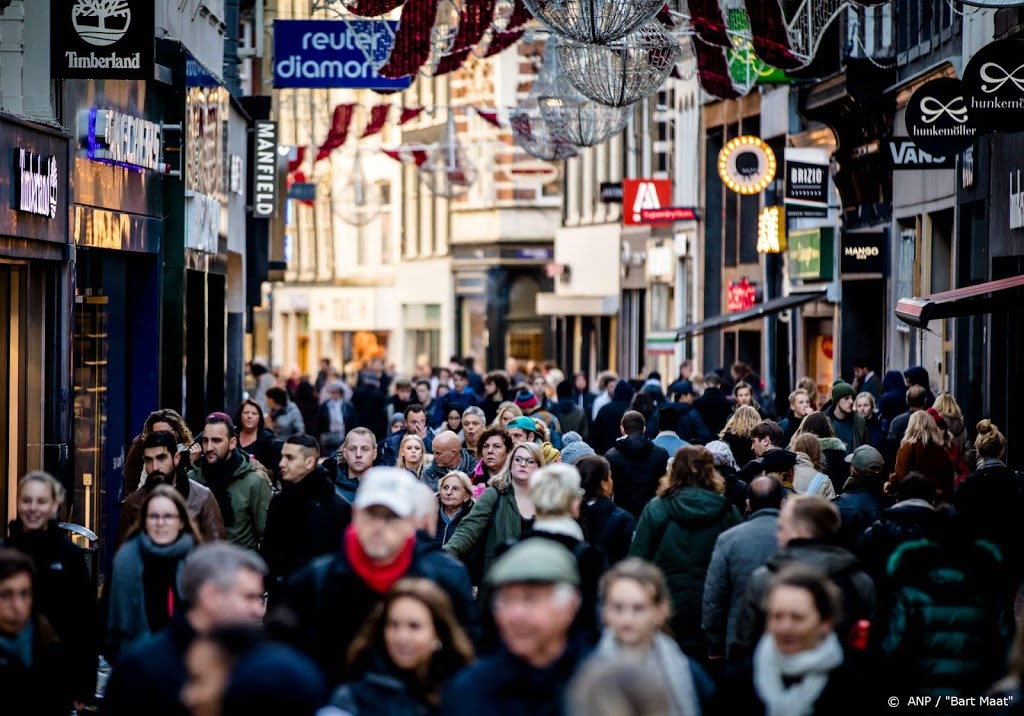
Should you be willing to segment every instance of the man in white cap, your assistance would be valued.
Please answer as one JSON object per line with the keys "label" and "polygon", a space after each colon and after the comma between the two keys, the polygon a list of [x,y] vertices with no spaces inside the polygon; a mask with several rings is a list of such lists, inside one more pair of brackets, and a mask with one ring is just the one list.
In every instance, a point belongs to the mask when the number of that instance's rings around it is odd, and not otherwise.
{"label": "man in white cap", "polygon": [[587,639],[573,632],[572,624],[581,605],[579,571],[573,554],[563,546],[549,540],[527,539],[512,547],[494,563],[486,578],[486,584],[490,591],[494,620],[502,645],[496,654],[479,660],[459,673],[450,683],[443,697],[441,712],[449,716],[474,716],[478,714],[561,714],[565,687],[588,655]]}
{"label": "man in white cap", "polygon": [[296,644],[316,660],[332,684],[340,684],[344,677],[345,657],[348,646],[380,600],[398,580],[404,577],[429,578],[448,593],[460,624],[474,624],[471,583],[465,567],[437,551],[417,550],[415,534],[417,526],[417,482],[410,472],[399,468],[380,467],[368,470],[362,478],[354,500],[352,522],[345,534],[340,553],[319,558],[297,573],[289,582],[283,602],[282,622],[294,628]]}

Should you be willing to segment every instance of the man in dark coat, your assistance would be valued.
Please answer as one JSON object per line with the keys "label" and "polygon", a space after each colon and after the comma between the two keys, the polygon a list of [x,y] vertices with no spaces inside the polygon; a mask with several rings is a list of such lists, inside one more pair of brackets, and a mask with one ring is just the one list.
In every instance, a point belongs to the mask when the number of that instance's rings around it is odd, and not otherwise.
{"label": "man in dark coat", "polygon": [[361,478],[355,498],[352,523],[344,537],[342,549],[335,554],[318,558],[294,575],[287,585],[280,609],[282,623],[290,623],[295,644],[318,663],[330,683],[337,685],[345,679],[345,645],[349,644],[383,597],[400,578],[417,577],[433,580],[449,595],[459,624],[472,626],[475,620],[471,585],[468,572],[434,549],[421,552],[416,549],[416,479],[407,471],[397,468],[378,467],[370,470]]}
{"label": "man in dark coat", "polygon": [[883,391],[882,383],[871,367],[870,361],[862,357],[854,360],[853,364],[855,379],[853,386],[858,393],[865,392],[872,394],[877,401],[881,398]]}
{"label": "man in dark coat", "polygon": [[335,552],[341,547],[343,534],[351,520],[351,507],[342,496],[337,493],[326,469],[317,465],[320,452],[319,444],[311,437],[304,435],[289,438],[282,450],[280,466],[282,481],[282,491],[272,499],[268,511],[267,526],[261,550],[270,572],[268,590],[273,598],[293,572],[318,556]]}
{"label": "man in dark coat", "polygon": [[897,503],[882,512],[878,518],[864,533],[858,542],[855,551],[873,578],[880,593],[884,592],[887,562],[895,550],[905,542],[930,538],[938,533],[948,531],[952,523],[949,511],[945,510],[940,511],[935,508],[936,494],[935,483],[919,473],[911,473],[908,477],[896,484],[894,491]]}
{"label": "man in dark coat", "polygon": [[[367,428],[376,435],[387,435],[387,396],[381,385],[379,377],[371,371],[364,371],[359,374],[358,382],[352,397],[352,403],[358,425]],[[358,426],[354,422],[348,429]]]}
{"label": "man in dark coat", "polygon": [[477,461],[462,445],[456,433],[446,430],[436,435],[433,441],[433,451],[434,459],[421,473],[420,480],[432,490],[436,491],[442,478],[450,472],[459,470],[467,475],[472,475],[476,467]]}
{"label": "man in dark coat", "polygon": [[927,393],[925,389],[920,386],[910,386],[906,392],[906,399],[907,411],[894,418],[890,424],[883,453],[887,466],[891,469],[895,464],[896,456],[908,426],[911,415],[917,411],[926,409]]}
{"label": "man in dark coat", "polygon": [[713,371],[704,376],[704,393],[694,401],[694,406],[701,415],[706,426],[713,436],[718,436],[724,428],[733,410],[733,405],[723,391],[721,378]]}
{"label": "man in dark coat", "polygon": [[880,452],[866,444],[858,448],[845,459],[850,465],[851,473],[843,488],[843,493],[832,502],[840,510],[841,522],[836,542],[849,549],[853,550],[863,533],[881,514],[892,503],[884,493],[884,459]]}
{"label": "man in dark coat", "polygon": [[328,392],[329,398],[320,407],[316,428],[314,435],[318,440],[325,454],[329,455],[340,446],[349,432],[359,426],[358,418],[354,404],[344,398],[344,384],[339,380],[335,380],[328,385]]}
{"label": "man in dark coat", "polygon": [[560,382],[556,388],[557,401],[554,407],[554,413],[559,422],[562,433],[577,432],[586,442],[589,436],[589,421],[587,411],[579,405],[573,396],[573,385],[567,379]]}
{"label": "man in dark coat", "polygon": [[655,495],[660,479],[665,475],[669,456],[665,449],[655,444],[644,434],[646,425],[643,415],[636,411],[628,411],[622,418],[620,424],[621,437],[615,442],[615,446],[606,452],[605,456],[612,468],[612,476],[615,489],[615,500],[618,505],[638,518],[647,504]]}
{"label": "man in dark coat", "polygon": [[590,444],[598,454],[604,454],[612,447],[620,435],[620,425],[622,418],[629,409],[634,392],[628,381],[620,379],[615,386],[611,402],[601,408],[590,429]]}
{"label": "man in dark coat", "polygon": [[108,683],[101,709],[102,716],[185,716],[189,713],[179,699],[187,676],[185,653],[197,634],[206,633],[216,628],[238,624],[260,624],[265,611],[264,590],[265,563],[256,553],[225,542],[217,542],[198,547],[186,560],[183,571],[184,599],[189,611],[175,616],[168,627],[137,642],[119,656]]}
{"label": "man in dark coat", "polygon": [[586,373],[581,371],[574,374],[573,379],[572,399],[578,406],[584,410],[587,418],[588,424],[592,418],[592,409],[596,394],[589,391],[589,381]]}
{"label": "man in dark coat", "polygon": [[445,691],[440,712],[449,716],[475,716],[480,713],[501,716],[559,716],[564,713],[564,697],[567,685],[587,656],[586,643],[571,628],[581,604],[579,572],[572,553],[561,545],[547,539],[528,539],[519,543],[497,560],[487,576],[487,584],[493,595],[494,620],[502,643],[496,654],[479,660],[456,675]]}
{"label": "man in dark coat", "polygon": [[690,381],[683,381],[676,385],[676,402],[668,404],[677,411],[678,416],[675,431],[680,438],[692,444],[705,444],[715,439],[695,404],[697,394]]}
{"label": "man in dark coat", "polygon": [[868,445],[868,432],[864,418],[854,411],[853,405],[856,392],[852,386],[842,381],[837,381],[831,389],[831,401],[822,409],[831,424],[836,435],[846,446],[848,456],[861,445]]}
{"label": "man in dark coat", "polygon": [[384,438],[378,443],[379,464],[389,466],[396,466],[402,439],[409,433],[417,435],[423,440],[426,453],[433,453],[432,442],[436,432],[431,428],[427,427],[427,411],[418,403],[412,403],[405,409],[405,429]]}

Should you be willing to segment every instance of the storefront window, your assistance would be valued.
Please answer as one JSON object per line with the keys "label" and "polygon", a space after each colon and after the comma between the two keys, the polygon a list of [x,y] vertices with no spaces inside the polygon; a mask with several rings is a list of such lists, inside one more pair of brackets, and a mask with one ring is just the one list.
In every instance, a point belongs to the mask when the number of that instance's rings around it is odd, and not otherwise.
{"label": "storefront window", "polygon": [[101,508],[105,491],[103,463],[106,452],[107,400],[108,378],[107,368],[108,348],[108,298],[99,296],[79,296],[75,306],[74,394],[75,493],[74,497],[75,513],[72,519],[97,534],[106,534],[100,518],[106,514]]}

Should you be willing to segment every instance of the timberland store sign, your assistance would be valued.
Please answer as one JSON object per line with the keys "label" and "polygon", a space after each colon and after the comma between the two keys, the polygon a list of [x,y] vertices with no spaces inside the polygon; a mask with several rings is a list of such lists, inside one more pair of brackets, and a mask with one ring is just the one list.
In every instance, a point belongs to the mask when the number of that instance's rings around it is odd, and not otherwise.
{"label": "timberland store sign", "polygon": [[51,0],[50,14],[51,20],[51,71],[54,78],[77,79],[96,79],[143,80],[152,79],[154,72],[154,50],[155,36],[154,0]]}

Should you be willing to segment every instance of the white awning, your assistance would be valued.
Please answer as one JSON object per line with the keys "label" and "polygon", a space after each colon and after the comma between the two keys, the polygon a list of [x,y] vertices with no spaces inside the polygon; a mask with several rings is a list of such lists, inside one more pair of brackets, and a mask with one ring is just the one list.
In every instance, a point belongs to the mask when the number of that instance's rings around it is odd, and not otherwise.
{"label": "white awning", "polygon": [[607,296],[582,296],[560,295],[553,293],[539,293],[536,298],[536,307],[538,315],[553,316],[610,316],[617,315],[619,311],[619,295]]}

